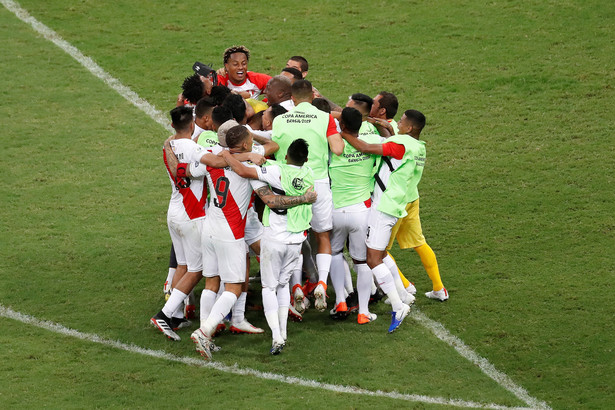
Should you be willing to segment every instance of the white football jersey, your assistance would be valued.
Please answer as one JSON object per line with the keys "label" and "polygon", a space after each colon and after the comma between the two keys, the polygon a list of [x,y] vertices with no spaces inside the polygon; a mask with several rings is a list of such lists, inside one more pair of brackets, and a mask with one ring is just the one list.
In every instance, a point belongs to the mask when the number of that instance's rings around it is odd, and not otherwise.
{"label": "white football jersey", "polygon": [[178,187],[173,180],[167,165],[167,170],[172,188],[172,192],[168,210],[168,216],[177,222],[186,221],[204,217],[205,215],[205,202],[207,195],[206,185],[204,183],[203,173],[205,166],[200,163],[200,159],[206,152],[204,148],[190,139],[184,138],[171,140],[170,145],[177,158],[180,163],[190,163],[191,174],[196,175],[201,174],[201,177],[185,178],[182,187]]}
{"label": "white football jersey", "polygon": [[[211,200],[207,212],[208,216],[205,221],[204,232],[210,233],[217,239],[224,241],[235,241],[244,238],[247,212],[251,197],[252,191],[266,185],[259,181],[242,178],[229,167],[223,168],[217,168],[207,167],[207,181],[211,194]],[[205,149],[206,151],[216,155],[225,148],[219,145]],[[253,151],[262,155],[264,151],[263,146],[253,145]],[[256,166],[245,163],[249,166]]]}

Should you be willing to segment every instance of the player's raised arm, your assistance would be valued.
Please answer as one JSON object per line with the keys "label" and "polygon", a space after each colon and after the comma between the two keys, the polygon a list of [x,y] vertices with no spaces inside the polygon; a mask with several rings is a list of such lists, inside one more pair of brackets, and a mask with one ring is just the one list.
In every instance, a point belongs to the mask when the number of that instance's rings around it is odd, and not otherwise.
{"label": "player's raised arm", "polygon": [[[220,153],[221,157],[225,159],[226,163],[230,166],[235,173],[244,178],[254,179],[258,179],[258,174],[255,168],[248,167],[241,163],[230,151],[225,150]],[[241,154],[247,154],[246,152]]]}
{"label": "player's raised arm", "polygon": [[387,138],[395,134],[392,126],[387,120],[371,117],[367,117],[367,121],[374,125],[382,137]]}
{"label": "player's raised arm", "polygon": [[255,133],[251,133],[254,141],[255,141],[262,145],[265,151],[264,156],[269,156],[273,154],[278,151],[279,147],[279,145],[275,142],[270,139],[264,137],[256,134]]}
{"label": "player's raised arm", "polygon": [[310,204],[316,202],[317,196],[313,186],[308,189],[305,194],[298,196],[275,195],[269,186],[263,186],[263,187],[256,189],[255,192],[269,208],[278,209],[285,209],[304,204]]}

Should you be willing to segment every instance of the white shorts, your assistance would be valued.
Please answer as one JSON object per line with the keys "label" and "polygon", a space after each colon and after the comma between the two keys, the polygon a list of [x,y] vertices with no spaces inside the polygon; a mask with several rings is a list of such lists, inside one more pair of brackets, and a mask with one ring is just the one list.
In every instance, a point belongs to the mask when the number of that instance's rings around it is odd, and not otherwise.
{"label": "white shorts", "polygon": [[314,188],[317,194],[317,200],[312,206],[312,212],[313,214],[311,224],[313,231],[319,233],[328,231],[332,229],[332,215],[333,203],[329,180],[319,180],[314,182]]}
{"label": "white shorts", "polygon": [[246,254],[247,246],[243,238],[235,241],[222,241],[207,233],[203,233],[202,238],[202,248],[204,264],[203,276],[208,277],[220,276],[221,281],[225,283],[241,283],[245,282],[246,276]]}
{"label": "white shorts", "polygon": [[175,252],[178,265],[187,265],[188,272],[198,272],[202,270],[203,266],[202,261],[201,238],[202,224],[205,218],[202,218],[176,223],[172,218],[167,218],[168,229],[170,234]]}
{"label": "white shorts", "polygon": [[253,207],[247,209],[246,220],[245,232],[244,236],[245,242],[249,245],[251,245],[257,241],[260,240],[263,233],[263,225],[259,220],[256,212]]}
{"label": "white shorts", "polygon": [[378,211],[372,203],[368,218],[368,223],[366,243],[367,247],[377,250],[385,250],[389,242],[393,226],[397,223],[398,218],[389,215]]}
{"label": "white shorts", "polygon": [[360,203],[333,210],[333,229],[331,235],[331,242],[332,254],[337,254],[342,252],[348,238],[349,241],[348,248],[350,255],[354,260],[361,261],[366,261],[366,249],[367,221],[370,209],[366,207],[364,203]]}
{"label": "white shorts", "polygon": [[301,253],[301,244],[285,244],[266,239],[261,242],[260,266],[261,274],[261,282],[263,287],[274,289],[279,285],[286,285],[299,262],[299,257]]}

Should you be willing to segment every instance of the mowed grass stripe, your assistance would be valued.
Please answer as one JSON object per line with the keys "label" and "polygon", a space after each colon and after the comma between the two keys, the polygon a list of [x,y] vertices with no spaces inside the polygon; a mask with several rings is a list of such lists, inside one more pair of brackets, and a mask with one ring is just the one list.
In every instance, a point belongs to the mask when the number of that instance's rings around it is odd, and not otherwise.
{"label": "mowed grass stripe", "polygon": [[141,98],[132,90],[124,85],[117,79],[111,76],[90,57],[83,54],[82,52],[62,38],[53,30],[33,17],[23,8],[17,2],[10,0],[0,0],[5,7],[16,15],[21,20],[32,27],[36,31],[71,56],[95,76],[103,81],[111,88],[117,92],[128,101],[151,117],[151,118],[171,132],[173,131],[165,114],[157,109],[147,101]]}
{"label": "mowed grass stripe", "polygon": [[[168,122],[163,114],[146,101],[141,98],[134,92],[106,72],[90,58],[62,38],[54,31],[33,17],[15,2],[11,0],[0,0],[3,4],[19,18],[72,57],[95,76],[101,79],[110,87],[135,106],[143,111],[155,121],[169,129]],[[421,313],[417,313],[415,317],[419,323],[433,331],[439,338],[455,348],[463,357],[478,365],[481,371],[530,406],[548,408],[546,404],[528,395],[525,389],[517,385],[506,375],[498,371],[485,359],[481,357],[447,331],[442,324],[431,320]]]}
{"label": "mowed grass stripe", "polygon": [[250,376],[262,379],[275,381],[287,384],[326,390],[339,393],[345,393],[402,400],[406,401],[471,408],[506,409],[526,409],[522,407],[510,407],[493,404],[487,404],[461,400],[432,397],[394,392],[371,391],[350,386],[335,385],[299,378],[234,366],[229,366],[215,362],[207,362],[197,358],[176,356],[160,350],[155,350],[104,338],[96,334],[81,332],[77,330],[68,328],[60,324],[39,319],[13,310],[0,304],[0,316],[60,334],[134,353],[194,366],[205,367],[228,373],[245,376]]}

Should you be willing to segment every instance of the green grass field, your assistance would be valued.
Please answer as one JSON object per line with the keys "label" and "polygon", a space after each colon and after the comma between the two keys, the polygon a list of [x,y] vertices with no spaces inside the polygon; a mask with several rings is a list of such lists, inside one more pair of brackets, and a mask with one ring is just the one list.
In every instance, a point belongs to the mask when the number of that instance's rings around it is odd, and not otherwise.
{"label": "green grass field", "polygon": [[[303,55],[310,61],[310,78],[322,93],[343,106],[349,94],[391,91],[399,97],[401,109],[417,108],[426,114],[427,166],[420,186],[422,227],[437,257],[451,300],[439,304],[419,296],[416,304],[421,313],[438,322],[537,399],[554,408],[611,408],[615,406],[615,301],[613,297],[615,234],[614,176],[615,162],[615,4],[606,1],[500,2],[297,2],[212,4],[199,2],[83,1],[50,2],[22,0],[19,5],[165,114],[172,106],[194,60],[220,65],[224,48],[242,43],[252,50],[250,70],[277,74],[291,54]],[[167,341],[149,325],[148,318],[160,308],[170,242],[165,222],[170,187],[159,153],[167,131],[3,6],[0,10],[0,83],[3,126],[0,306],[84,332],[184,357],[197,357],[186,330],[178,344]],[[275,382],[148,357],[73,338],[0,316],[0,408],[46,406],[55,408],[120,407],[388,408],[393,407],[438,408],[444,405],[342,393]],[[366,327],[331,321],[326,314],[309,311],[303,324],[289,324],[290,345],[280,357],[269,356],[270,336],[221,336],[218,341],[224,349],[215,356],[217,363],[358,388],[506,406],[527,406],[415,320],[409,319],[394,335],[387,335],[387,305],[377,305],[378,320]],[[431,285],[415,252],[393,249],[397,262],[422,295]],[[251,322],[266,328],[262,312],[248,312]]]}

